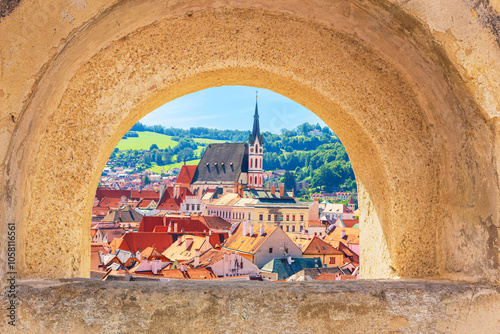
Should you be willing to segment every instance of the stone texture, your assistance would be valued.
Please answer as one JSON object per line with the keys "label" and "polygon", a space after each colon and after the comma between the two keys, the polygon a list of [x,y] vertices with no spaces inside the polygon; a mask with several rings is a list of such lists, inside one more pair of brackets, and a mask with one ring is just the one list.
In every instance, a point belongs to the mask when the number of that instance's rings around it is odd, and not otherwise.
{"label": "stone texture", "polygon": [[111,282],[71,280],[54,281],[26,281],[20,283],[18,297],[19,305],[18,312],[19,318],[15,330],[4,321],[0,322],[0,332],[5,333],[242,333],[256,332],[263,333],[396,333],[498,333],[500,318],[500,293],[497,287],[485,285],[424,281],[351,281],[288,283],[240,282],[174,282],[168,283],[146,282]]}
{"label": "stone texture", "polygon": [[[115,144],[135,122],[155,108],[175,98],[204,88],[230,84],[252,85],[271,89],[295,100],[319,115],[339,136],[346,147],[356,174],[367,194],[360,203],[371,213],[361,219],[375,234],[362,236],[364,277],[436,277],[467,280],[498,281],[498,216],[497,117],[499,52],[495,32],[481,21],[481,15],[494,14],[492,7],[473,15],[474,4],[458,1],[406,1],[401,4],[382,1],[316,1],[306,6],[302,1],[273,2],[269,1],[226,1],[169,2],[149,0],[111,3],[103,1],[55,1],[48,3],[24,1],[0,23],[0,95],[3,107],[0,116],[0,159],[2,163],[2,222],[15,222],[18,233],[18,272],[24,277],[64,277],[89,276],[89,225],[92,199],[100,172]],[[6,254],[3,246],[0,257],[4,265]],[[5,224],[0,231],[5,245]]]}

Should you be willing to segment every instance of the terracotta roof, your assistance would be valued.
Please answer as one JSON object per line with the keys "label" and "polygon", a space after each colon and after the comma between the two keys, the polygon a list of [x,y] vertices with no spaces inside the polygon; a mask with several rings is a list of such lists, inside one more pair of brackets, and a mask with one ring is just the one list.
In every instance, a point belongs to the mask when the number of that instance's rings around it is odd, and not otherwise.
{"label": "terracotta roof", "polygon": [[170,260],[167,258],[156,249],[157,248],[152,247],[148,247],[143,251],[141,253],[141,258],[144,258],[150,261],[154,259],[159,259],[165,262]]}
{"label": "terracotta roof", "polygon": [[132,190],[129,198],[134,199],[140,199],[153,200],[158,201],[161,194],[157,191],[151,190]]}
{"label": "terracotta roof", "polygon": [[196,172],[197,166],[198,165],[183,165],[175,183],[175,184],[179,184],[185,186],[189,186],[191,183]]}
{"label": "terracotta roof", "polygon": [[219,278],[211,270],[203,268],[189,268],[183,272],[179,269],[162,269],[162,273],[165,278],[178,279],[201,279],[199,280],[208,279],[214,279]]}
{"label": "terracotta roof", "polygon": [[222,218],[217,216],[201,215],[203,216],[194,216],[194,218],[199,217],[200,221],[206,225],[209,229],[214,230],[230,230],[232,226],[233,225]]}
{"label": "terracotta roof", "polygon": [[325,228],[325,224],[320,221],[309,221],[308,223],[308,227],[321,227]]}
{"label": "terracotta roof", "polygon": [[119,207],[120,198],[110,198],[106,197],[100,200],[98,207],[104,207],[102,208],[109,207]]}
{"label": "terracotta roof", "polygon": [[223,259],[225,252],[221,250],[215,249],[211,249],[201,254],[199,262],[199,266],[203,268],[212,266],[215,263],[222,259]]}
{"label": "terracotta roof", "polygon": [[[249,236],[250,235],[244,236],[242,234],[242,229],[243,224],[239,223],[234,231],[228,239],[224,245],[224,248],[246,253],[251,254],[255,254],[260,247],[278,227],[274,226],[264,226],[264,232],[262,236],[259,235],[259,231],[261,225],[255,224],[254,231],[253,235]],[[248,231],[250,231],[250,225],[249,223]]]}
{"label": "terracotta roof", "polygon": [[97,188],[96,193],[96,197],[100,200],[101,200],[106,197],[109,198],[120,198],[123,196],[130,198],[130,190],[119,190],[111,189]]}
{"label": "terracotta roof", "polygon": [[318,276],[319,277],[314,278],[314,280],[319,280],[334,281],[336,280],[336,276],[339,274],[329,273],[323,273]]}
{"label": "terracotta roof", "polygon": [[306,255],[341,255],[345,254],[341,251],[335,248],[329,244],[315,236],[311,241],[308,246],[302,249],[303,254]]}
{"label": "terracotta roof", "polygon": [[149,247],[153,246],[160,251],[169,248],[173,244],[173,240],[172,235],[168,233],[138,232],[134,232],[130,233],[126,233],[123,237],[119,239],[115,242],[111,243],[112,247],[129,251],[135,254],[139,250],[144,250]]}
{"label": "terracotta roof", "polygon": [[195,257],[195,250],[206,250],[212,248],[211,245],[205,244],[206,239],[204,236],[184,235],[182,237],[177,239],[169,248],[161,253],[172,261],[179,260],[177,261],[189,260]]}
{"label": "terracotta roof", "polygon": [[139,227],[138,232],[153,232],[156,226],[164,226],[165,217],[157,216],[143,216]]}
{"label": "terracotta roof", "polygon": [[186,196],[193,196],[192,192],[186,187],[180,186],[179,193],[178,197],[174,198],[174,187],[167,187],[164,192],[162,197],[160,200],[156,209],[161,210],[178,211],[182,202],[184,201]]}
{"label": "terracotta roof", "polygon": [[137,206],[137,207],[142,208],[144,208],[150,205],[154,200],[152,199],[143,199]]}
{"label": "terracotta roof", "polygon": [[350,196],[349,199],[348,204],[352,204],[350,205],[355,204],[354,200],[352,196]]}

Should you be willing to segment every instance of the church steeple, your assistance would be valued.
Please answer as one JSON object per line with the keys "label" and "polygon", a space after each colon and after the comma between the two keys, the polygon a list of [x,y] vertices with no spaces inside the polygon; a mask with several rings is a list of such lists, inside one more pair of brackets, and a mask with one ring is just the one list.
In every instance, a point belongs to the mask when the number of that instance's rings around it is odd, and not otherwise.
{"label": "church steeple", "polygon": [[249,134],[249,142],[248,155],[249,159],[248,172],[248,186],[252,188],[262,189],[263,185],[263,137],[260,131],[258,108],[257,95],[256,100],[253,129],[251,134]]}
{"label": "church steeple", "polygon": [[258,106],[258,100],[257,91],[256,94],[256,103],[255,107],[254,120],[252,134],[250,135],[249,142],[250,144],[254,144],[257,138],[259,140],[262,145],[263,143],[263,137],[261,136],[260,129],[259,121]]}

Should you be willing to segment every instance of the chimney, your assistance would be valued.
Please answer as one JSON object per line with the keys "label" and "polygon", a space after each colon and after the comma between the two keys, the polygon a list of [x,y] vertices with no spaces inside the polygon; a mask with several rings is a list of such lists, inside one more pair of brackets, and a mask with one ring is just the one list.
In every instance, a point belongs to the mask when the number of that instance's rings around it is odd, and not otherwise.
{"label": "chimney", "polygon": [[176,223],[174,223],[174,233],[177,233],[178,231],[178,224]]}
{"label": "chimney", "polygon": [[282,182],[280,185],[280,197],[283,198],[284,196],[285,191],[284,190],[284,185]]}
{"label": "chimney", "polygon": [[250,232],[249,236],[253,236],[254,232],[254,223],[251,223],[250,226]]}
{"label": "chimney", "polygon": [[200,249],[196,249],[195,252],[194,262],[193,264],[195,268],[199,267],[200,255]]}
{"label": "chimney", "polygon": [[189,248],[193,243],[193,239],[191,238],[186,238],[185,241],[185,250],[188,250]]}
{"label": "chimney", "polygon": [[242,236],[247,236],[248,232],[248,221],[243,221],[242,224]]}
{"label": "chimney", "polygon": [[276,187],[273,185],[271,187],[271,195],[273,195],[274,197],[275,193]]}
{"label": "chimney", "polygon": [[168,226],[168,232],[172,232],[172,225],[171,227],[172,223],[170,222]]}
{"label": "chimney", "polygon": [[235,182],[234,184],[234,188],[233,191],[235,194],[239,193],[239,182]]}
{"label": "chimney", "polygon": [[259,235],[262,236],[263,236],[265,230],[264,225],[261,225],[259,231]]}

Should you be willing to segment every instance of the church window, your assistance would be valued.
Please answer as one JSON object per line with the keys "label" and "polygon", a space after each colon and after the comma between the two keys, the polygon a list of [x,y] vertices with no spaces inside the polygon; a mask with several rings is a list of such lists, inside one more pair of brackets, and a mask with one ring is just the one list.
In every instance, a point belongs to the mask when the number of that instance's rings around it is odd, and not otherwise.
{"label": "church window", "polygon": [[253,168],[253,159],[250,159],[250,168]]}
{"label": "church window", "polygon": [[258,184],[256,175],[255,177],[255,184],[257,185]]}
{"label": "church window", "polygon": [[259,151],[258,146],[258,145],[257,143],[255,147],[257,147],[255,149],[257,153]]}

